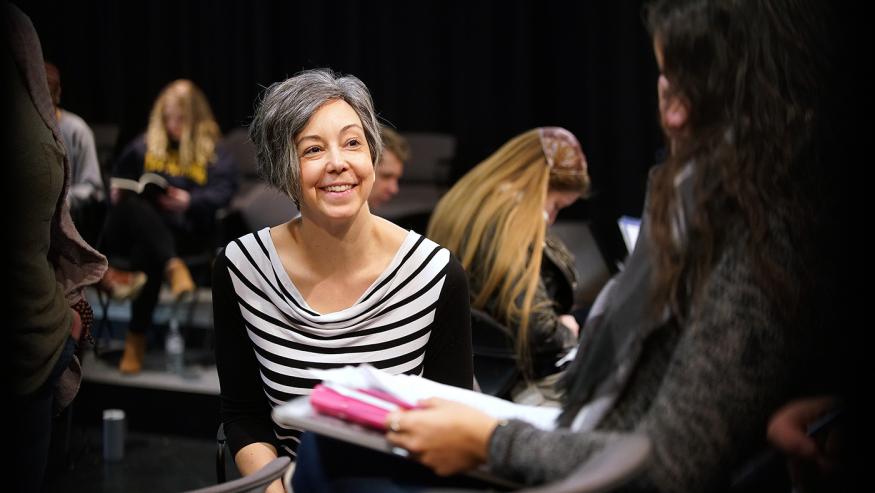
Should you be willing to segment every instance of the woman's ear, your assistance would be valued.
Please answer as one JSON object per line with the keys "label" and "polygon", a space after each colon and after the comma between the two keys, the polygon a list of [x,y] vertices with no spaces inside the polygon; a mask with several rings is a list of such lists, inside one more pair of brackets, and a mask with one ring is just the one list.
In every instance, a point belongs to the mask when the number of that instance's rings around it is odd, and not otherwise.
{"label": "woman's ear", "polygon": [[685,99],[674,91],[670,90],[670,83],[664,75],[660,75],[658,81],[658,85],[659,107],[662,125],[667,132],[671,133],[675,133],[681,130],[686,124],[688,117],[688,105]]}

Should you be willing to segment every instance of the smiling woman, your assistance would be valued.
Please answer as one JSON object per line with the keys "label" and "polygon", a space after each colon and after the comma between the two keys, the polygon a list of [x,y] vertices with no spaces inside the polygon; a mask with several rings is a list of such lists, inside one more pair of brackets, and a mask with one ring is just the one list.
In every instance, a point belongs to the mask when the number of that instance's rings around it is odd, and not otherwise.
{"label": "smiling woman", "polygon": [[296,140],[296,148],[301,156],[301,202],[298,207],[314,220],[318,217],[335,218],[350,217],[360,214],[369,214],[369,209],[364,206],[373,186],[375,175],[364,130],[356,113],[351,106],[341,99],[327,103],[318,110]]}
{"label": "smiling woman", "polygon": [[229,244],[216,262],[213,285],[217,364],[222,390],[222,421],[241,474],[251,474],[278,455],[295,455],[300,432],[271,421],[270,408],[299,395],[308,394],[317,381],[310,371],[366,363],[393,373],[417,374],[441,382],[470,389],[473,382],[468,291],[464,272],[450,252],[413,231],[407,231],[371,214],[367,203],[382,150],[380,132],[369,91],[359,79],[322,69],[303,72],[266,90],[249,131],[256,146],[260,174],[297,204],[302,215],[285,223],[241,237]]}

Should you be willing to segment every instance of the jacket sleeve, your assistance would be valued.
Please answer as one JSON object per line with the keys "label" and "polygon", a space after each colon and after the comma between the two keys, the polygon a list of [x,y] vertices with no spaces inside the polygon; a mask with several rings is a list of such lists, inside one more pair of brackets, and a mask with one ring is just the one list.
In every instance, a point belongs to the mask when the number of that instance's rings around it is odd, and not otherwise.
{"label": "jacket sleeve", "polygon": [[91,199],[101,201],[104,195],[103,182],[100,171],[93,132],[82,119],[76,119],[73,136],[73,149],[69,150],[72,170],[72,178],[69,196],[70,200],[74,203]]}
{"label": "jacket sleeve", "polygon": [[[767,293],[757,284],[747,262],[737,252],[725,252],[703,289],[701,297],[675,339],[653,335],[644,360],[635,369],[636,375],[597,431],[575,432],[564,429],[550,432],[538,430],[523,422],[512,422],[507,426],[497,428],[490,441],[489,464],[496,473],[528,483],[540,483],[564,477],[611,441],[615,431],[633,431],[645,434],[653,443],[652,457],[635,487],[671,491],[708,491],[727,482],[732,465],[764,441],[767,418],[787,397],[794,372],[802,360],[805,336],[802,329],[792,332],[776,315]],[[658,366],[647,363],[660,353],[666,356]]]}
{"label": "jacket sleeve", "polygon": [[528,334],[529,346],[534,354],[541,354],[558,355],[575,346],[577,341],[573,334],[565,325],[561,323],[559,318],[561,314],[556,311],[554,302],[548,295],[544,283],[540,280],[533,299],[532,308],[529,318]]}

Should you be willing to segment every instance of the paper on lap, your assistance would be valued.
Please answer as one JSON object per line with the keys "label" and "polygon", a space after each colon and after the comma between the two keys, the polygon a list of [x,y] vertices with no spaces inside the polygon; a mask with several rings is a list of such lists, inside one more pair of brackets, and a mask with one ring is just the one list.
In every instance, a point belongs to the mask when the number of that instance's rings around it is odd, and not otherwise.
{"label": "paper on lap", "polygon": [[361,365],[356,367],[349,366],[330,370],[311,370],[314,376],[326,382],[353,388],[378,390],[389,394],[413,406],[421,400],[434,397],[455,401],[468,405],[499,419],[519,419],[545,430],[555,429],[555,423],[560,411],[556,408],[531,406],[518,404],[488,395],[435,382],[418,376],[408,375],[393,375],[368,365]]}

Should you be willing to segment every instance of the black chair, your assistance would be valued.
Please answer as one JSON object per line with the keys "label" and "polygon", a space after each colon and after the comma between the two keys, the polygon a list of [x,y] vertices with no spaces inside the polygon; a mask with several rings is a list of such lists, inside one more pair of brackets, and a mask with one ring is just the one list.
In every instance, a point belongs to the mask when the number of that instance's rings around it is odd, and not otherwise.
{"label": "black chair", "polygon": [[474,363],[474,375],[482,393],[492,395],[500,398],[509,399],[511,390],[519,380],[521,375],[517,362],[513,336],[509,329],[501,324],[484,311],[472,307],[471,311],[472,325],[472,344]]}
{"label": "black chair", "polygon": [[215,463],[217,483],[223,483],[227,480],[226,469],[226,464],[227,460],[226,458],[227,438],[224,431],[223,423],[220,423],[218,428],[216,437],[217,449]]}
{"label": "black chair", "polygon": [[294,204],[286,195],[263,181],[258,174],[257,167],[256,148],[250,139],[246,128],[240,127],[228,132],[222,142],[223,148],[234,157],[238,167],[239,186],[230,204],[219,212],[217,219],[219,245],[224,245],[243,235],[285,222],[297,215],[298,211]]}

